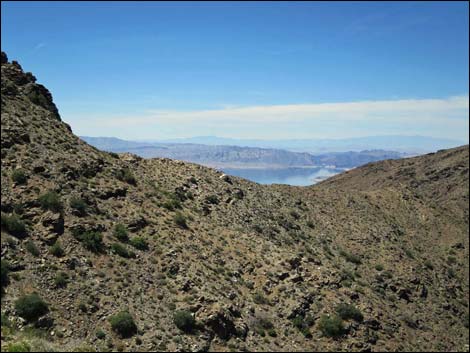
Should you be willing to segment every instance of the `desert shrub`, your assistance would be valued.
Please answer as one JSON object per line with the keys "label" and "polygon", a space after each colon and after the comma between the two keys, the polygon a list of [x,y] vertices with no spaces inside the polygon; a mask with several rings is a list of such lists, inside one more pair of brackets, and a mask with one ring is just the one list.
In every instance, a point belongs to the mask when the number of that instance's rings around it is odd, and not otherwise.
{"label": "desert shrub", "polygon": [[70,207],[75,210],[80,214],[78,215],[85,215],[87,211],[88,207],[88,206],[84,200],[78,197],[72,197],[70,200]]}
{"label": "desert shrub", "polygon": [[82,233],[74,234],[74,235],[82,244],[86,249],[91,251],[95,253],[98,253],[102,251],[104,246],[102,234],[98,232],[92,231],[86,231]]}
{"label": "desert shrub", "polygon": [[25,224],[18,215],[14,213],[10,216],[3,213],[1,215],[1,227],[3,228],[12,235],[18,238],[24,238],[27,234],[27,229]]}
{"label": "desert shrub", "polygon": [[277,334],[274,328],[274,326],[272,322],[268,317],[264,316],[257,316],[254,321],[253,326],[254,331],[258,334],[263,337],[265,337],[266,333],[264,332],[267,331],[268,335],[272,337],[277,337]]}
{"label": "desert shrub", "polygon": [[116,224],[114,228],[113,234],[119,241],[123,242],[127,242],[129,239],[128,235],[128,231],[126,227],[122,224]]}
{"label": "desert shrub", "polygon": [[40,255],[40,252],[38,248],[34,242],[32,241],[27,241],[25,245],[26,250],[34,256],[37,257]]}
{"label": "desert shrub", "polygon": [[147,241],[143,238],[138,236],[133,238],[130,241],[130,245],[131,245],[137,249],[142,250],[148,250],[149,247]]}
{"label": "desert shrub", "polygon": [[31,352],[31,346],[26,342],[22,342],[13,342],[8,344],[6,348],[6,351],[9,352]]}
{"label": "desert shrub", "polygon": [[457,262],[457,258],[454,256],[448,256],[447,261],[448,264],[451,265],[456,264]]}
{"label": "desert shrub", "polygon": [[211,204],[218,204],[219,202],[219,200],[217,196],[215,195],[209,195],[205,197],[206,201],[210,203]]}
{"label": "desert shrub", "polygon": [[338,337],[344,334],[344,326],[342,321],[341,318],[335,315],[330,316],[324,315],[320,318],[319,322],[318,327],[324,336],[333,337]]}
{"label": "desert shrub", "polygon": [[269,301],[262,293],[258,292],[253,295],[253,299],[254,303],[263,305],[268,304],[269,304]]}
{"label": "desert shrub", "polygon": [[300,219],[300,216],[296,211],[292,210],[289,214],[296,220]]}
{"label": "desert shrub", "polygon": [[27,180],[27,176],[24,170],[20,169],[15,169],[12,173],[11,178],[12,176],[12,179],[15,183],[20,185],[25,184],[26,184]]}
{"label": "desert shrub", "polygon": [[182,208],[181,201],[176,198],[173,197],[166,200],[165,201],[161,206],[170,211],[173,211],[177,209],[181,209]]}
{"label": "desert shrub", "polygon": [[9,281],[9,265],[7,261],[2,259],[0,262],[1,278],[0,276],[1,282],[1,288],[3,288],[8,285]]}
{"label": "desert shrub", "polygon": [[1,327],[11,327],[11,323],[8,317],[5,313],[1,313]]}
{"label": "desert shrub", "polygon": [[305,317],[300,315],[297,315],[292,321],[293,325],[306,337],[309,338],[311,337],[311,333],[309,328],[313,325],[314,319],[310,316]]}
{"label": "desert shrub", "polygon": [[120,180],[132,185],[136,185],[137,183],[136,179],[132,172],[129,168],[122,168],[122,169],[118,171],[116,177]]}
{"label": "desert shrub", "polygon": [[447,274],[449,278],[455,278],[456,276],[456,271],[452,268],[448,268],[447,270]]}
{"label": "desert shrub", "polygon": [[188,227],[186,220],[186,218],[182,213],[178,212],[177,212],[174,217],[173,219],[176,225],[178,225],[180,228],[187,229]]}
{"label": "desert shrub", "polygon": [[60,273],[57,273],[54,279],[54,283],[57,288],[63,288],[67,286],[68,281],[69,277],[68,277],[67,273],[63,272],[58,272]]}
{"label": "desert shrub", "polygon": [[101,340],[102,338],[103,340],[106,336],[106,334],[103,330],[99,329],[96,333],[96,337]]}
{"label": "desert shrub", "polygon": [[34,321],[43,315],[45,315],[49,310],[48,305],[42,300],[38,294],[32,293],[33,294],[25,295],[16,300],[15,305],[15,309],[19,316],[23,318],[28,321]]}
{"label": "desert shrub", "polygon": [[433,270],[434,268],[434,266],[432,262],[433,261],[427,260],[424,261],[424,266],[428,269]]}
{"label": "desert shrub", "polygon": [[55,256],[57,257],[61,257],[65,255],[65,253],[59,242],[60,241],[56,241],[49,249],[50,253]]}
{"label": "desert shrub", "polygon": [[115,315],[110,318],[109,321],[113,330],[117,333],[123,338],[130,337],[137,333],[137,327],[135,323],[133,318],[130,313],[126,311],[123,311]]}
{"label": "desert shrub", "polygon": [[376,270],[378,271],[382,271],[384,268],[384,266],[380,264],[376,264],[375,267]]}
{"label": "desert shrub", "polygon": [[359,309],[358,309],[354,306],[349,304],[341,303],[336,307],[336,311],[339,317],[345,320],[352,319],[359,322],[363,320],[363,316]]}
{"label": "desert shrub", "polygon": [[349,253],[343,250],[340,250],[339,253],[342,256],[349,262],[356,264],[361,264],[361,258],[357,255]]}
{"label": "desert shrub", "polygon": [[60,197],[57,193],[53,191],[50,191],[40,196],[38,200],[41,206],[44,210],[50,210],[54,212],[59,212],[61,211],[63,206]]}
{"label": "desert shrub", "polygon": [[174,313],[174,315],[173,319],[176,326],[181,330],[187,333],[191,332],[195,327],[195,320],[191,313],[187,311],[183,310]]}
{"label": "desert shrub", "polygon": [[405,249],[405,251],[404,249],[405,253],[409,258],[414,259],[415,257],[413,251],[412,251],[409,249]]}
{"label": "desert shrub", "polygon": [[134,253],[129,251],[126,247],[119,243],[113,243],[111,246],[111,250],[118,255],[124,258],[130,258],[135,256],[135,254]]}

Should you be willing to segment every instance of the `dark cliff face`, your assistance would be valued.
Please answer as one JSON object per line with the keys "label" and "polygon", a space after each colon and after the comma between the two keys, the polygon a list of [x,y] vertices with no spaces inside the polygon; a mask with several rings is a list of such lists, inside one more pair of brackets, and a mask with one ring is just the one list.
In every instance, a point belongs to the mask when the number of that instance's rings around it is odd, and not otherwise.
{"label": "dark cliff face", "polygon": [[[27,344],[34,350],[228,351],[344,350],[353,351],[414,350],[465,350],[468,343],[468,146],[423,157],[370,164],[313,187],[262,186],[197,165],[165,159],[146,160],[130,154],[103,153],[82,141],[60,120],[50,95],[32,77],[2,55],[1,170],[2,348],[19,349],[12,344]],[[34,90],[42,93],[38,100],[29,97]]]}

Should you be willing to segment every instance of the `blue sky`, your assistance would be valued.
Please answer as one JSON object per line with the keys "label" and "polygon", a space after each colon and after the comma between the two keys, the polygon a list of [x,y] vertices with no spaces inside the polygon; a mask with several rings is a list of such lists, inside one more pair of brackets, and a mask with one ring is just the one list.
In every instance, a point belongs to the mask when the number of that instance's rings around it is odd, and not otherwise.
{"label": "blue sky", "polygon": [[26,71],[32,71],[41,83],[50,89],[61,114],[78,135],[113,136],[130,139],[154,139],[214,135],[237,138],[340,138],[387,134],[420,135],[468,140],[469,32],[468,2],[266,2],[220,3],[150,2],[2,2],[1,29],[2,48],[12,60],[18,60]]}

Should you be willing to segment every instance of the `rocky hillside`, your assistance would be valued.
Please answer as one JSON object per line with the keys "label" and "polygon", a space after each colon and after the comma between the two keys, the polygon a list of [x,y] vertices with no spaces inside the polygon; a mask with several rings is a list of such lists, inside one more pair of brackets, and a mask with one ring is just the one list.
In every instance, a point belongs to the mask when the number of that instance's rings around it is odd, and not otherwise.
{"label": "rocky hillside", "polygon": [[199,165],[164,159],[142,159],[134,155],[101,152],[79,139],[61,119],[48,91],[2,53],[1,169],[2,351],[46,350],[87,351],[318,351],[327,350],[376,351],[409,350],[468,351],[469,335],[468,146],[417,158],[371,164],[308,188],[258,185]]}

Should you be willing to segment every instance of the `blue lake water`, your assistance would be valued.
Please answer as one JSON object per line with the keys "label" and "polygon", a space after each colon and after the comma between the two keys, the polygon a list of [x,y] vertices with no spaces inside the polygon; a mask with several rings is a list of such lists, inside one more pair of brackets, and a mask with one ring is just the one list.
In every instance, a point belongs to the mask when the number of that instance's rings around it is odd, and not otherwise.
{"label": "blue lake water", "polygon": [[344,171],[341,169],[318,167],[313,167],[311,168],[291,168],[269,169],[249,169],[223,168],[224,173],[245,178],[246,179],[262,184],[286,184],[296,186],[305,186],[312,185],[320,181]]}

